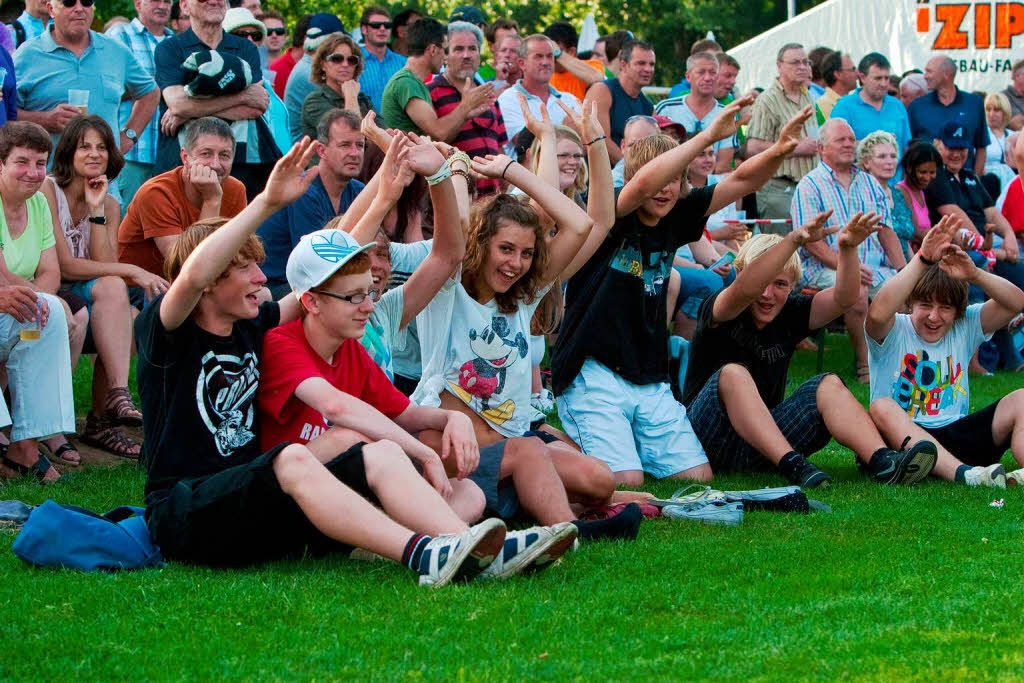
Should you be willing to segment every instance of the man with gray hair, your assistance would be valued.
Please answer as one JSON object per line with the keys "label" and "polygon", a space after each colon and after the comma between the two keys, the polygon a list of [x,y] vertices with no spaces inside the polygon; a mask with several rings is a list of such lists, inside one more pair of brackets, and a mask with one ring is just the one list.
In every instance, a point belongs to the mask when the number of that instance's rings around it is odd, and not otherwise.
{"label": "man with gray hair", "polygon": [[944,126],[951,121],[962,125],[962,137],[971,142],[965,167],[975,170],[976,175],[983,176],[986,159],[986,149],[990,142],[983,98],[977,95],[960,90],[954,83],[956,69],[953,60],[945,56],[937,56],[927,61],[924,77],[931,92],[914,100],[908,109],[912,137],[931,140],[939,137]]}
{"label": "man with gray hair", "polygon": [[905,108],[909,109],[911,103],[928,92],[928,87],[923,74],[916,72],[907,75],[900,80],[899,92],[899,99]]}
{"label": "man with gray hair", "polygon": [[[164,257],[184,230],[197,221],[217,217],[232,218],[246,206],[245,186],[238,180],[230,176],[235,152],[235,139],[230,126],[219,118],[203,117],[188,123],[180,153],[181,165],[149,179],[139,188],[118,229],[119,262],[133,264],[162,277],[164,273]],[[134,306],[143,303],[140,290],[131,294]]]}
{"label": "man with gray hair", "polygon": [[[769,148],[776,140],[784,124],[797,113],[813,103],[807,89],[811,76],[811,64],[802,45],[798,43],[787,43],[780,48],[777,58],[778,77],[754,102],[751,121],[747,133],[747,155],[755,155]],[[817,126],[813,115],[804,125],[802,137],[790,157],[783,161],[773,177],[756,194],[758,211],[761,218],[785,219],[790,217],[790,208],[797,183],[816,166],[818,161]],[[772,230],[773,226],[765,226],[769,231],[784,234],[790,229]]]}
{"label": "man with gray hair", "polygon": [[1014,130],[1020,130],[1024,125],[1024,59],[1020,59],[1012,65],[1011,78],[1011,83],[1002,93],[1007,96],[1010,103],[1011,111],[1011,117],[1008,127]]}
{"label": "man with gray hair", "polygon": [[[688,136],[692,136],[707,127],[724,107],[715,97],[720,65],[718,56],[711,52],[698,52],[690,55],[686,63],[687,70],[685,76],[691,87],[691,91],[685,95],[665,99],[658,103],[654,113],[667,116],[684,127]],[[735,148],[735,136],[720,141],[714,146],[717,158],[715,173],[725,173],[731,171]]]}

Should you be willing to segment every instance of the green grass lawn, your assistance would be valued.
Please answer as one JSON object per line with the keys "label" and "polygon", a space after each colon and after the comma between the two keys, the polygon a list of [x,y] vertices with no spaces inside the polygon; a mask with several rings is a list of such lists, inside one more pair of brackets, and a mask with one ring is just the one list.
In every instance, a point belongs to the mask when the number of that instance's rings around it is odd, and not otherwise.
{"label": "green grass lawn", "polygon": [[[749,512],[740,528],[708,527],[671,519],[645,523],[637,543],[588,545],[545,574],[501,583],[452,586],[436,591],[418,588],[409,572],[389,563],[364,564],[341,559],[282,562],[243,571],[216,571],[179,566],[113,575],[31,569],[8,551],[14,534],[0,531],[0,680],[217,678],[498,680],[521,679],[657,680],[705,678],[1019,678],[1024,668],[1019,608],[1013,596],[1024,566],[1021,550],[1023,494],[929,482],[910,490],[871,485],[857,472],[851,453],[833,444],[814,459],[835,478],[832,488],[812,494],[835,508],[833,514],[791,515]],[[73,480],[44,490],[26,481],[6,485],[0,496],[38,504],[48,497],[98,510],[142,501],[143,473],[128,464],[111,469],[95,468],[77,473]],[[1022,385],[1017,375],[970,379],[975,409]],[[844,341],[831,338],[826,366],[849,378],[850,357]],[[734,476],[718,479],[720,489],[781,485],[780,478]],[[813,356],[799,353],[791,373],[794,384],[813,373]],[[673,484],[650,482],[649,490],[668,495]],[[996,497],[1006,497],[1005,509],[988,507]],[[866,401],[866,388],[854,386],[857,396]]]}

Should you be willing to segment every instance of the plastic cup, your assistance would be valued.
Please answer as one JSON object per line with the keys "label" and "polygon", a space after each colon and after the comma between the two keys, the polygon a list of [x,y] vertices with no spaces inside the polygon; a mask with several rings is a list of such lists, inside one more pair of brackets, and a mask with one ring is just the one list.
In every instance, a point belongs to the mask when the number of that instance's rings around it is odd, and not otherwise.
{"label": "plastic cup", "polygon": [[37,301],[36,310],[36,315],[33,321],[19,331],[19,339],[22,341],[35,341],[40,339],[41,329],[41,321],[42,315],[41,308],[41,304]]}
{"label": "plastic cup", "polygon": [[88,113],[89,94],[88,90],[69,89],[68,94],[68,103],[78,108],[81,114],[84,115]]}

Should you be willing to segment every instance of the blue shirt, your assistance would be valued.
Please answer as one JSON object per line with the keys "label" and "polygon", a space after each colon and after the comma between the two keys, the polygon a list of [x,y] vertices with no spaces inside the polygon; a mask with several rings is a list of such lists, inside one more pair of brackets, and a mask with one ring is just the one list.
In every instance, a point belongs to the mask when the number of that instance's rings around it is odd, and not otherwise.
{"label": "blue shirt", "polygon": [[357,180],[349,180],[340,198],[338,207],[333,206],[321,179],[317,176],[302,197],[290,205],[270,216],[257,230],[257,235],[263,240],[266,256],[262,269],[271,284],[280,284],[286,282],[285,268],[289,255],[302,236],[320,229],[331,219],[345,212],[365,185]]}
{"label": "blue shirt", "polygon": [[306,97],[318,87],[310,81],[310,77],[312,61],[308,53],[298,61],[290,74],[286,84],[284,102],[289,118],[289,127],[293,142],[298,140],[302,135],[301,111]]}
{"label": "blue shirt", "polygon": [[30,14],[26,8],[22,13],[13,23],[19,23],[24,30],[25,36],[23,43],[38,37],[42,34],[51,21],[50,19],[46,23],[41,19],[37,18]]}
{"label": "blue shirt", "polygon": [[[68,89],[89,90],[88,113],[100,115],[116,134],[119,129],[119,105],[126,92],[134,100],[154,90],[156,84],[127,48],[120,43],[101,34],[90,30],[90,43],[81,57],[56,43],[50,30],[35,40],[24,43],[16,52],[13,59],[18,76],[18,108],[31,111],[48,111],[63,103],[68,103]],[[55,148],[60,136],[55,134],[51,137]]]}
{"label": "blue shirt", "polygon": [[[174,35],[173,31],[165,27],[163,35],[156,37],[136,17],[128,24],[122,24],[112,27],[105,35],[119,41],[131,50],[136,59],[149,75],[155,77],[156,70],[154,55],[156,47],[163,39]],[[155,163],[159,134],[159,111],[155,111],[152,119],[138,136],[136,143],[125,156],[125,160],[145,164]],[[132,102],[121,102],[119,114],[121,125],[126,125],[130,115]]]}
{"label": "blue shirt", "polygon": [[[898,143],[897,153],[900,157],[912,138],[909,120],[906,109],[896,97],[885,95],[880,111],[860,97],[861,88],[853,92],[840,98],[833,108],[830,118],[841,118],[847,121],[853,130],[857,140],[862,140],[871,133],[882,129],[894,135]],[[899,181],[901,174],[899,167],[893,181]]]}
{"label": "blue shirt", "polygon": [[383,61],[379,59],[367,50],[365,46],[361,46],[364,62],[364,67],[359,79],[361,91],[369,96],[373,104],[374,110],[378,112],[382,112],[382,96],[385,86],[392,76],[406,65],[407,58],[387,49]]}
{"label": "blue shirt", "polygon": [[914,138],[926,138],[929,142],[938,137],[944,125],[951,121],[963,124],[965,137],[973,146],[969,148],[965,168],[973,169],[976,150],[985,148],[990,144],[983,98],[956,88],[956,95],[949,106],[944,105],[939,101],[937,93],[933,91],[915,99],[909,107],[909,117],[911,130]]}
{"label": "blue shirt", "polygon": [[2,107],[0,107],[0,127],[8,121],[17,120],[18,98],[15,70],[12,58],[7,50],[0,46],[0,83],[2,83]]}

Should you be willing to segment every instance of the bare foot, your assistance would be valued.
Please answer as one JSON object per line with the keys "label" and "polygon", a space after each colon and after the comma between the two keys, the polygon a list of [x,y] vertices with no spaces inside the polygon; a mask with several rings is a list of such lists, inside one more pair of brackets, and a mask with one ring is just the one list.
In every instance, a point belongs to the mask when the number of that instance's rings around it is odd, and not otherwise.
{"label": "bare foot", "polygon": [[[6,454],[7,459],[22,466],[31,468],[37,464],[40,458],[45,458],[45,456],[39,452],[35,440],[24,440],[17,442],[13,442],[9,447]],[[47,483],[55,481],[60,478],[60,473],[51,465],[40,478],[43,482]],[[17,476],[21,475],[8,466],[6,469]]]}

